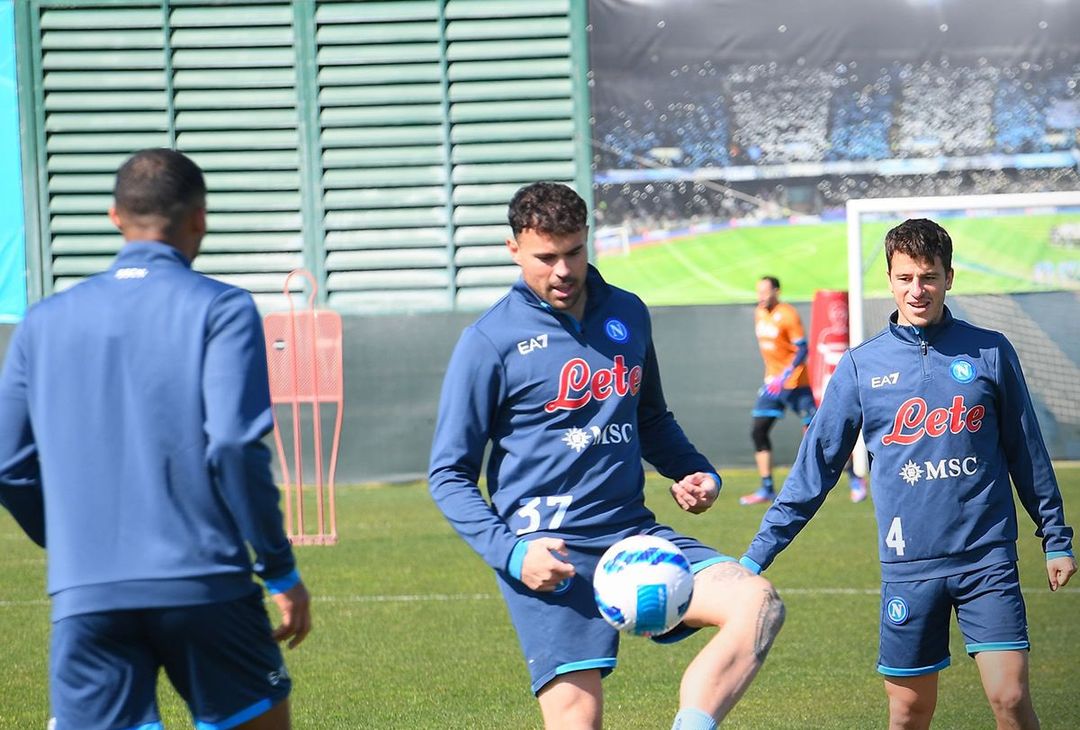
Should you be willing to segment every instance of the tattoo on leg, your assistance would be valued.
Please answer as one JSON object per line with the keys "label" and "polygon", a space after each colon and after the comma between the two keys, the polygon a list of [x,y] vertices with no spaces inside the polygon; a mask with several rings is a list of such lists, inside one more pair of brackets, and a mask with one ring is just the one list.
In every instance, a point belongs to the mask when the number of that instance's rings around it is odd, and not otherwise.
{"label": "tattoo on leg", "polygon": [[765,591],[765,598],[761,606],[757,619],[754,646],[754,654],[759,662],[764,661],[784,621],[786,608],[773,587],[769,586]]}

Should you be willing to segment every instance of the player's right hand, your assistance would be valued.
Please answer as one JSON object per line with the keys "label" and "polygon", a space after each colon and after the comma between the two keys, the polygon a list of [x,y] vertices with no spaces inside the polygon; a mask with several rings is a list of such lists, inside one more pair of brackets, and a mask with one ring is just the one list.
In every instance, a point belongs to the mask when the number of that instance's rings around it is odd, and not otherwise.
{"label": "player's right hand", "polygon": [[1055,591],[1068,583],[1073,574],[1077,573],[1077,563],[1074,557],[1064,556],[1047,560],[1046,564],[1049,584],[1051,591]]}
{"label": "player's right hand", "polygon": [[273,631],[273,638],[279,642],[289,639],[287,646],[291,649],[300,644],[312,629],[312,621],[310,611],[310,595],[302,582],[298,582],[289,590],[271,595],[281,614],[281,624]]}
{"label": "player's right hand", "polygon": [[570,563],[559,559],[556,555],[569,556],[565,541],[559,538],[542,537],[529,541],[521,568],[521,581],[529,588],[535,591],[546,592],[554,591],[565,580],[572,578],[575,574],[574,566]]}

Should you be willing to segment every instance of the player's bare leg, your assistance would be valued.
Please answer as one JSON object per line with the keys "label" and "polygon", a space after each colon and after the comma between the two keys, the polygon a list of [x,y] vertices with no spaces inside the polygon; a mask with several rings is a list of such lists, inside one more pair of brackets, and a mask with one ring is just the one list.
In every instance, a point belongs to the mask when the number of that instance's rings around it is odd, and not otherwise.
{"label": "player's bare leg", "polygon": [[237,730],[289,730],[290,726],[289,699],[284,699],[273,706],[270,710],[247,722],[237,726]]}
{"label": "player's bare leg", "polygon": [[936,707],[938,684],[938,672],[934,673],[912,677],[885,677],[885,688],[889,705],[889,730],[928,730]]}
{"label": "player's bare leg", "polygon": [[601,675],[599,670],[586,670],[559,675],[540,690],[538,697],[546,730],[602,730],[602,696]]}
{"label": "player's bare leg", "polygon": [[695,579],[694,595],[684,620],[688,625],[697,627],[716,626],[720,629],[703,648],[686,669],[680,686],[680,708],[694,708],[709,714],[718,722],[724,718],[743,694],[762,665],[771,646],[784,621],[785,610],[784,605],[769,581],[753,574],[735,562],[724,562],[712,566],[700,572]]}
{"label": "player's bare leg", "polygon": [[974,655],[985,692],[995,716],[997,730],[1038,730],[1040,723],[1034,710],[1030,692],[1028,651],[984,651]]}
{"label": "player's bare leg", "polygon": [[755,452],[755,460],[760,477],[764,478],[772,476],[772,466],[771,451],[765,450]]}

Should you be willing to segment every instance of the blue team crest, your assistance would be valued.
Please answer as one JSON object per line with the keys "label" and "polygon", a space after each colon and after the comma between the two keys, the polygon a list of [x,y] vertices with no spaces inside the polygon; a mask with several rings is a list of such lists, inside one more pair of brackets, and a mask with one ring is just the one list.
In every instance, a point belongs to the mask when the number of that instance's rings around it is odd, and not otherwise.
{"label": "blue team crest", "polygon": [[953,379],[962,384],[966,384],[971,382],[975,379],[976,371],[975,365],[970,361],[964,358],[959,358],[952,361],[949,367],[950,373]]}
{"label": "blue team crest", "polygon": [[901,625],[907,621],[909,617],[909,609],[904,599],[897,597],[890,599],[886,606],[886,614],[890,622],[897,625]]}
{"label": "blue team crest", "polygon": [[605,334],[613,341],[619,343],[626,342],[629,338],[629,329],[623,322],[615,318],[608,318],[604,324]]}

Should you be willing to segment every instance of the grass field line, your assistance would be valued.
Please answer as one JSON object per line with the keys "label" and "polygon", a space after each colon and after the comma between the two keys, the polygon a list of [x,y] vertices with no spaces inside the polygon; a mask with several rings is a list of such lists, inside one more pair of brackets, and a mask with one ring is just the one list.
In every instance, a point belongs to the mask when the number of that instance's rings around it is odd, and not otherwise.
{"label": "grass field line", "polygon": [[[432,593],[428,594],[363,594],[341,595],[316,595],[311,598],[316,603],[433,603],[500,600],[502,595],[491,593],[465,593],[455,594]],[[879,595],[880,589],[874,588],[817,587],[819,588],[784,588],[778,589],[782,596],[826,596],[831,595],[846,596]],[[0,608],[43,606],[50,604],[47,599],[31,599],[27,600],[0,600]],[[1038,596],[1051,594],[1042,586],[1036,587],[1026,586],[1022,588],[1026,601]],[[1080,595],[1080,588],[1067,587],[1057,591],[1058,594]]]}
{"label": "grass field line", "polygon": [[736,288],[703,270],[683,252],[677,247],[673,247],[668,250],[671,256],[677,261],[693,276],[704,282],[713,288],[725,293],[729,296],[743,294],[742,290]]}

